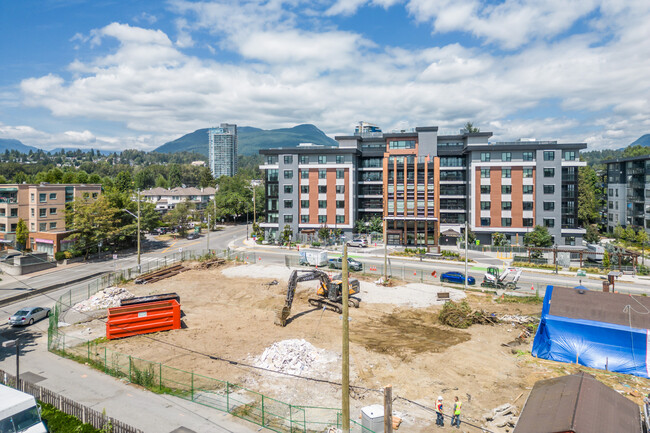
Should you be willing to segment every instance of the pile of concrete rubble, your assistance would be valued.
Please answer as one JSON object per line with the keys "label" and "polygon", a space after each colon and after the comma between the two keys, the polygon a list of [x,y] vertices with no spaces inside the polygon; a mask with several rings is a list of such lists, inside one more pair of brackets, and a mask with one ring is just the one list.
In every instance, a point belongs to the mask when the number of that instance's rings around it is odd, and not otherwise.
{"label": "pile of concrete rubble", "polygon": [[332,364],[337,362],[338,356],[332,352],[317,348],[307,341],[303,339],[290,339],[277,342],[266,348],[262,354],[254,359],[254,364],[258,367],[290,374],[300,375],[321,376],[328,376],[332,370]]}
{"label": "pile of concrete rubble", "polygon": [[82,312],[86,312],[105,309],[108,308],[120,306],[120,300],[134,297],[134,295],[125,289],[118,287],[108,287],[92,296],[88,299],[74,305],[73,309]]}
{"label": "pile of concrete rubble", "polygon": [[513,431],[518,419],[516,407],[508,403],[506,403],[494,409],[489,413],[482,415],[486,422],[485,427],[491,431],[497,433],[508,433]]}

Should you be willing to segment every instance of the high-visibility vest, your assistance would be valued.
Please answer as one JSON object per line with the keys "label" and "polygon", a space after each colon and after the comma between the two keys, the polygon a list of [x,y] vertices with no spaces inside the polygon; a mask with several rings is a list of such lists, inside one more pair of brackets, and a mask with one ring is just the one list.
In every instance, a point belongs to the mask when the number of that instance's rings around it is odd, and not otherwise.
{"label": "high-visibility vest", "polygon": [[461,413],[461,408],[462,404],[459,400],[458,402],[455,402],[455,406],[454,413],[456,415],[460,415]]}
{"label": "high-visibility vest", "polygon": [[444,403],[441,402],[437,403],[437,410],[438,412],[442,412],[443,408],[443,404]]}

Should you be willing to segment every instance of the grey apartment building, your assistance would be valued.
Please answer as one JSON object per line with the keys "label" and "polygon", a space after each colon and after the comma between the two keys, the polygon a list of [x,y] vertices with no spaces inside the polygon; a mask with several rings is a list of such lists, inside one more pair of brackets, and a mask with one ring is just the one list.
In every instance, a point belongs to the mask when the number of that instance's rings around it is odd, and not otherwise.
{"label": "grey apartment building", "polygon": [[213,177],[218,178],[222,176],[232,176],[236,174],[237,166],[237,126],[233,124],[222,123],[219,128],[210,128],[208,132],[209,136],[208,146],[209,164]]}
{"label": "grey apartment building", "polygon": [[513,142],[489,142],[490,132],[469,133],[464,131],[456,135],[438,135],[438,127],[432,126],[385,133],[373,125],[357,129],[353,135],[335,137],[338,146],[301,145],[297,147],[260,150],[266,161],[260,168],[265,172],[266,190],[266,222],[262,224],[268,237],[276,237],[287,223],[295,234],[310,234],[322,227],[342,230],[348,239],[352,236],[355,220],[375,216],[383,217],[388,243],[397,245],[422,246],[438,245],[441,232],[451,230],[461,234],[466,221],[482,244],[490,244],[492,233],[503,232],[512,244],[523,243],[523,236],[536,225],[545,225],[559,245],[581,245],[585,230],[577,225],[577,193],[578,167],[585,164],[579,161],[579,150],[587,148],[585,143],[559,143],[552,141],[521,140]]}
{"label": "grey apartment building", "polygon": [[650,233],[650,155],[633,157],[605,161],[607,169],[606,179],[607,187],[607,221],[608,231],[612,231],[619,224],[623,227],[631,226],[636,229],[643,228]]}

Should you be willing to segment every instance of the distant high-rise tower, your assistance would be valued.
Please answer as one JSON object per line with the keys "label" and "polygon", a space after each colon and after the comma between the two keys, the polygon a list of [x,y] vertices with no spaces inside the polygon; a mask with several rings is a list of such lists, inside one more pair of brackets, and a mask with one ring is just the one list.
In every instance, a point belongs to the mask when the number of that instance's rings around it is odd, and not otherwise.
{"label": "distant high-rise tower", "polygon": [[209,158],[210,170],[215,178],[222,176],[232,176],[236,174],[237,166],[237,126],[233,124],[222,123],[219,128],[209,128]]}

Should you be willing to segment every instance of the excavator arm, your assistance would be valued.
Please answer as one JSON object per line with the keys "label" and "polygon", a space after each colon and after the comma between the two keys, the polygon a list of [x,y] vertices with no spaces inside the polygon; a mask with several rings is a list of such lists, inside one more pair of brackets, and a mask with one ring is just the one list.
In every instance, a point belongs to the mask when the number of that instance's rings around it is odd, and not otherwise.
{"label": "excavator arm", "polygon": [[290,314],[292,305],[295,295],[296,288],[298,283],[313,280],[318,280],[327,287],[329,287],[330,280],[328,275],[324,272],[319,270],[293,270],[288,281],[287,292],[284,306],[278,312],[276,319],[275,324],[283,327],[286,326],[286,322]]}

